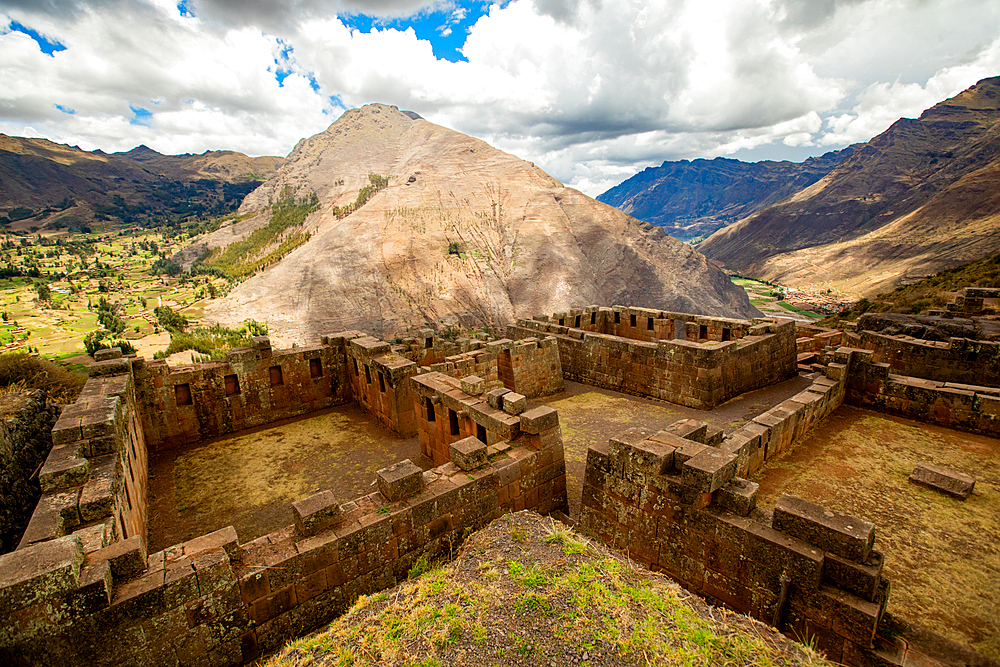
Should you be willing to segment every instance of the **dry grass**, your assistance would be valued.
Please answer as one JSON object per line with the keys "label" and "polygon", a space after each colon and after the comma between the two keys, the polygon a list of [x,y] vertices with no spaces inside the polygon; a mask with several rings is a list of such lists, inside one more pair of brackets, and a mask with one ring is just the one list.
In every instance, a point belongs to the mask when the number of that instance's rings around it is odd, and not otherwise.
{"label": "dry grass", "polygon": [[707,607],[667,579],[638,567],[600,545],[587,540],[562,525],[528,512],[505,516],[470,537],[456,560],[382,593],[360,598],[352,608],[323,632],[294,641],[265,663],[269,667],[435,665],[703,665],[760,666],[829,664],[812,651],[743,616]]}
{"label": "dry grass", "polygon": [[69,371],[51,360],[29,355],[23,352],[14,352],[0,355],[0,395],[38,389],[44,389],[49,399],[58,403],[67,404],[75,402],[86,381],[86,376]]}

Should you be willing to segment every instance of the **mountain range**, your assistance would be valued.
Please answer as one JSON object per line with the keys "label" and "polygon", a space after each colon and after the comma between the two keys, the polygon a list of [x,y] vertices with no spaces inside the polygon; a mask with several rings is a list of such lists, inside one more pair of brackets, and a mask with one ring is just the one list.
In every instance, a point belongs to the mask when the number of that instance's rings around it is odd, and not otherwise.
{"label": "mountain range", "polygon": [[597,200],[613,206],[637,218],[663,228],[670,236],[689,242],[698,242],[722,227],[778,202],[819,180],[853,152],[854,146],[807,159],[802,163],[765,161],[750,163],[728,158],[664,161],[661,166],[648,168],[598,196]]}
{"label": "mountain range", "polygon": [[270,156],[254,158],[232,151],[207,151],[201,154],[163,155],[145,146],[119,153],[91,152],[39,138],[12,137],[0,133],[0,222],[6,222],[16,229],[31,226],[42,229],[90,226],[96,222],[111,225],[118,223],[156,225],[193,216],[198,217],[222,213],[237,207],[245,195],[270,176],[284,159]]}

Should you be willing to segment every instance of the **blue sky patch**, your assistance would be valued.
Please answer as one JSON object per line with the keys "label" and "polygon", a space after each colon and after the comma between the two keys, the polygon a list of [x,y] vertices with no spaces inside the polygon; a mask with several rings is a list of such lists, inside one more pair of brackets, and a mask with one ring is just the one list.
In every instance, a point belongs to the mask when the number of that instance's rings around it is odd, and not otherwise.
{"label": "blue sky patch", "polygon": [[151,112],[146,109],[139,107],[129,106],[133,114],[133,118],[129,122],[133,125],[137,125],[149,127],[151,126],[151,122],[152,116]]}
{"label": "blue sky patch", "polygon": [[453,62],[468,60],[459,50],[465,43],[469,29],[482,16],[488,12],[491,2],[460,0],[444,10],[425,11],[411,17],[396,19],[389,19],[358,14],[354,15],[342,15],[338,17],[346,26],[367,34],[374,29],[393,28],[402,31],[412,27],[418,39],[429,41],[435,57]]}
{"label": "blue sky patch", "polygon": [[42,35],[36,31],[15,21],[11,21],[8,28],[12,31],[20,32],[29,36],[37,43],[41,51],[46,54],[54,57],[54,52],[67,50],[65,46],[57,41],[53,41]]}
{"label": "blue sky patch", "polygon": [[190,0],[180,0],[176,6],[178,11],[182,17],[196,17],[190,5]]}
{"label": "blue sky patch", "polygon": [[76,113],[74,109],[58,104],[52,105],[58,110],[62,112],[70,115],[74,115]]}

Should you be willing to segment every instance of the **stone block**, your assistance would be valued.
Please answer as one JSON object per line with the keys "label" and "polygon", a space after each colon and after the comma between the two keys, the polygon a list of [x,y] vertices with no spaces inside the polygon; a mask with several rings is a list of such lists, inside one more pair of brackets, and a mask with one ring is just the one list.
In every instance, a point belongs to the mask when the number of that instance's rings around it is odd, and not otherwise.
{"label": "stone block", "polygon": [[99,362],[116,359],[120,359],[123,355],[120,347],[114,347],[95,351],[94,356],[93,355],[94,361]]}
{"label": "stone block", "polygon": [[645,438],[649,431],[639,428],[633,428],[620,435],[609,440],[608,449],[609,455],[627,471],[650,475],[660,475],[672,469],[676,445]]}
{"label": "stone block", "polygon": [[745,518],[755,509],[758,484],[741,478],[736,477],[732,479],[718,490],[715,501],[719,508]]}
{"label": "stone block", "polygon": [[498,388],[487,392],[486,396],[488,405],[493,408],[499,410],[503,410],[504,396],[510,392],[510,390],[503,388]]}
{"label": "stone block", "polygon": [[237,534],[233,525],[223,528],[187,541],[182,546],[185,555],[192,556],[203,551],[219,548],[223,548],[229,558],[234,561],[238,561],[241,552],[239,547]]}
{"label": "stone block", "polygon": [[125,540],[113,543],[92,553],[89,562],[94,563],[101,561],[108,561],[112,575],[115,579],[126,579],[134,576],[147,569],[147,556],[145,546],[139,536],[134,536]]}
{"label": "stone block", "polygon": [[975,479],[968,475],[926,463],[918,463],[909,477],[911,482],[946,494],[958,499],[965,500],[972,493],[975,483]]}
{"label": "stone block", "polygon": [[451,444],[450,450],[451,461],[462,470],[466,471],[470,471],[480,467],[488,463],[487,448],[486,444],[474,437],[468,437]]}
{"label": "stone block", "polygon": [[738,457],[734,454],[722,451],[715,448],[706,446],[702,451],[685,461],[681,468],[683,482],[703,493],[712,493],[734,478]]}
{"label": "stone block", "polygon": [[481,395],[485,389],[485,381],[481,378],[474,375],[470,375],[460,379],[461,390],[466,394],[476,396]]}
{"label": "stone block", "polygon": [[111,515],[114,501],[114,484],[118,458],[117,454],[109,454],[92,459],[90,479],[83,486],[79,500],[79,505],[82,521],[87,522]]}
{"label": "stone block", "polygon": [[84,555],[79,537],[71,535],[22,548],[0,556],[0,608],[7,612],[12,612],[77,586],[80,580],[80,573]]}
{"label": "stone block", "polygon": [[339,524],[342,519],[338,500],[330,490],[325,490],[301,500],[292,503],[292,507],[296,526],[301,534],[307,537],[311,537],[328,528]]}
{"label": "stone block", "polygon": [[874,601],[878,590],[883,568],[883,555],[873,549],[865,563],[857,563],[840,557],[832,553],[828,553],[825,560],[823,576],[824,583],[838,587],[868,601]]}
{"label": "stone block", "polygon": [[393,502],[417,495],[423,490],[424,486],[422,470],[408,459],[377,471],[376,478],[379,490],[386,499]]}
{"label": "stone block", "polygon": [[545,430],[552,428],[557,427],[559,423],[557,411],[551,407],[545,406],[540,406],[524,413],[520,414],[520,427],[523,432],[531,434],[538,434]]}
{"label": "stone block", "polygon": [[775,505],[772,527],[777,530],[802,540],[841,557],[858,562],[864,562],[870,554],[874,538],[874,526],[867,521],[825,508],[815,503],[783,494]]}
{"label": "stone block", "polygon": [[511,392],[503,396],[503,410],[509,414],[514,415],[519,415],[523,413],[527,407],[527,400],[525,396],[514,392]]}
{"label": "stone block", "polygon": [[77,445],[73,444],[53,445],[39,473],[39,483],[43,493],[59,491],[85,484],[90,475],[90,468],[89,461],[85,458],[76,458]]}

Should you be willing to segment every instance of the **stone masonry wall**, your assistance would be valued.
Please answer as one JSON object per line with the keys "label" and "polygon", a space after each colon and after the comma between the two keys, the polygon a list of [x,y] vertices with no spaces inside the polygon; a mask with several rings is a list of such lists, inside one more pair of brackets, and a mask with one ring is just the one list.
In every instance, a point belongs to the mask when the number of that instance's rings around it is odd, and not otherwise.
{"label": "stone masonry wall", "polygon": [[13,550],[19,542],[41,493],[39,485],[35,478],[35,473],[48,455],[52,447],[51,430],[58,415],[58,406],[48,402],[44,391],[36,390],[23,393],[14,393],[0,396],[0,554]]}
{"label": "stone masonry wall", "polygon": [[147,449],[138,414],[132,372],[140,360],[121,357],[92,364],[89,377],[76,403],[65,408],[52,429],[53,446],[38,475],[42,494],[20,543],[18,550],[73,534],[80,541],[82,550],[88,553],[112,543],[133,538],[145,545],[147,517]]}
{"label": "stone masonry wall", "polygon": [[296,524],[240,546],[232,526],[147,556],[143,543],[137,536],[88,552],[79,534],[58,536],[0,557],[0,663],[14,665],[238,665],[332,620],[360,595],[382,589],[405,577],[418,558],[448,555],[466,534],[509,511],[525,508],[543,512],[566,507],[564,465],[557,413],[547,408],[536,415],[521,414],[514,438],[491,446],[471,441],[453,443],[454,462],[424,473],[408,460],[382,470],[376,475],[379,491],[342,505],[328,490],[292,504]]}
{"label": "stone masonry wall", "polygon": [[757,484],[736,476],[737,455],[685,439],[669,430],[656,433],[635,427],[607,443],[588,450],[581,515],[581,528],[652,569],[664,572],[697,594],[773,625],[793,637],[810,638],[831,660],[851,665],[869,664],[890,587],[882,575],[883,556],[873,549],[874,527],[863,520],[824,510],[821,506],[787,496],[780,498],[773,511],[756,507]]}
{"label": "stone masonry wall", "polygon": [[859,331],[860,345],[874,352],[874,361],[887,364],[892,372],[901,375],[938,381],[993,386],[1000,386],[1000,343],[973,340],[964,338],[952,338],[948,341],[927,341],[904,336],[891,336],[868,331]]}
{"label": "stone masonry wall", "polygon": [[[556,336],[564,378],[636,395],[651,397],[701,409],[709,409],[735,396],[791,377],[796,371],[795,326],[793,320],[779,320],[747,322],[746,334],[734,340],[693,342],[686,340],[661,339],[656,342],[644,342],[613,335],[596,333],[537,320],[521,320],[508,327],[508,336],[516,340],[544,333]],[[738,336],[738,330],[730,329],[730,335]]]}
{"label": "stone masonry wall", "polygon": [[693,341],[708,341],[723,342],[747,336],[752,323],[744,320],[703,316],[637,307],[616,306],[612,307],[589,306],[582,309],[573,309],[548,316],[536,316],[533,320],[552,324],[557,326],[610,335],[646,342],[677,339]]}
{"label": "stone masonry wall", "polygon": [[381,425],[403,437],[410,437],[416,433],[413,402],[414,396],[410,379],[419,369],[415,363],[391,351],[391,346],[385,342],[357,332],[343,332],[323,338],[334,349],[343,349],[347,357],[346,373],[353,398],[365,411],[374,416]]}
{"label": "stone masonry wall", "polygon": [[168,366],[165,361],[136,362],[136,397],[140,404],[139,413],[151,452],[270,423],[347,402],[351,397],[346,375],[344,352],[341,347],[325,345],[272,351],[268,337],[257,337],[253,348],[238,348],[228,351],[226,360],[182,366]]}
{"label": "stone masonry wall", "polygon": [[891,374],[889,364],[868,361],[852,368],[846,400],[850,404],[869,408],[955,429],[1000,438],[1000,388],[924,379]]}

